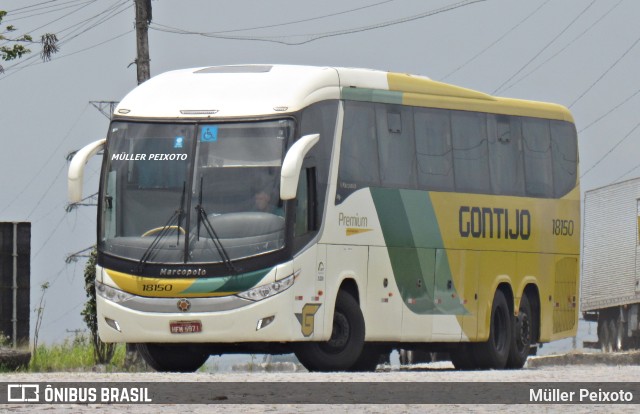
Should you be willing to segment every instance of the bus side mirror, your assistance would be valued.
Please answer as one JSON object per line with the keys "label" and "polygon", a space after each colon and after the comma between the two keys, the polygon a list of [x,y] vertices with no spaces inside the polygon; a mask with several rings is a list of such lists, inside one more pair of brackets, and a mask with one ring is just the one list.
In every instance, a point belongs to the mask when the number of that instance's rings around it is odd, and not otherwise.
{"label": "bus side mirror", "polygon": [[283,161],[281,170],[280,193],[281,200],[290,200],[295,198],[297,190],[299,177],[303,161],[306,155],[319,140],[320,134],[310,134],[302,137],[295,142],[288,151]]}
{"label": "bus side mirror", "polygon": [[68,199],[69,203],[79,203],[82,199],[82,188],[85,165],[91,157],[104,148],[106,139],[101,139],[84,147],[75,154],[71,161],[68,172]]}

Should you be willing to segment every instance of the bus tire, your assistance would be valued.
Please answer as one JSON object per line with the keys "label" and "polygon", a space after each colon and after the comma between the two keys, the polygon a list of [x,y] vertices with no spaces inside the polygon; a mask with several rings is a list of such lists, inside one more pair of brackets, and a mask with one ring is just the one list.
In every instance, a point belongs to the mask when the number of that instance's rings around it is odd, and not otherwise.
{"label": "bus tire", "polygon": [[310,371],[330,372],[335,371],[346,371],[352,368],[358,361],[364,347],[365,327],[364,319],[358,302],[348,292],[340,290],[337,296],[334,313],[332,335],[328,342],[299,342],[294,348],[295,355],[305,368]]}
{"label": "bus tire", "polygon": [[615,318],[610,318],[608,322],[609,338],[610,343],[609,346],[610,352],[616,352],[620,350],[617,348],[618,330],[617,319]]}
{"label": "bus tire", "polygon": [[365,344],[361,353],[359,357],[353,366],[348,370],[354,372],[375,372],[377,367],[381,361],[382,357],[385,352],[386,351],[379,346],[369,344]]}
{"label": "bus tire", "polygon": [[451,361],[455,369],[460,370],[474,370],[478,368],[478,364],[476,363],[474,355],[475,352],[474,347],[477,345],[474,343],[465,343],[458,345],[456,349],[450,352]]}
{"label": "bus tire", "polygon": [[513,318],[508,306],[507,301],[502,291],[497,290],[494,296],[491,312],[490,325],[490,332],[488,341],[475,344],[474,349],[474,356],[479,368],[488,369],[504,369],[508,360],[512,339],[512,322]]}
{"label": "bus tire", "polygon": [[531,307],[526,293],[520,300],[518,316],[514,317],[513,330],[513,337],[506,366],[507,368],[518,369],[522,368],[527,360],[534,333],[533,318]]}
{"label": "bus tire", "polygon": [[616,332],[617,332],[616,338],[615,345],[616,350],[620,351],[624,351],[628,349],[627,330],[627,324],[623,320],[620,314],[617,319],[617,328]]}
{"label": "bus tire", "polygon": [[206,361],[209,357],[209,353],[205,352],[202,348],[196,345],[179,345],[169,344],[141,343],[136,346],[138,351],[149,366],[159,372],[194,372],[200,368]]}
{"label": "bus tire", "polygon": [[598,333],[598,339],[600,346],[600,348],[603,353],[610,352],[609,346],[610,344],[610,337],[609,339],[610,333],[608,327],[608,318],[602,316],[598,323],[597,329]]}

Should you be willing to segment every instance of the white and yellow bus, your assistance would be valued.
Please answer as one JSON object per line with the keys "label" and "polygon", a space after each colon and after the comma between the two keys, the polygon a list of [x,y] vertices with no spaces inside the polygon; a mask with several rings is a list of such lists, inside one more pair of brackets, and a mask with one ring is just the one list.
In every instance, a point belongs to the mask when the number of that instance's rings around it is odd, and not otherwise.
{"label": "white and yellow bus", "polygon": [[149,364],[157,370],[194,371],[212,354],[293,352],[309,370],[374,370],[379,356],[395,348],[449,352],[456,369],[520,368],[537,344],[575,335],[577,324],[577,289],[580,222],[577,141],[571,113],[560,105],[501,98],[431,80],[425,77],[363,69],[267,65],[209,67],[174,71],[154,77],[129,93],[117,107],[106,138],[86,146],[74,157],[69,170],[69,201],[81,200],[83,168],[89,158],[104,148],[99,196],[96,292],[99,333],[103,341],[135,343]]}

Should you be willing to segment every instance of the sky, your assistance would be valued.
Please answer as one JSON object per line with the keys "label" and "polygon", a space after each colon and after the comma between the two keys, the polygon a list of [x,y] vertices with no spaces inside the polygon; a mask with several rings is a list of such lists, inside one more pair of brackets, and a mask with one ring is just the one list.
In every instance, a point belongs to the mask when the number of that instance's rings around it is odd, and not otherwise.
{"label": "sky", "polygon": [[[359,67],[417,74],[495,95],[559,103],[571,109],[578,129],[582,191],[640,176],[640,120],[637,115],[640,102],[640,27],[637,23],[640,2],[633,0],[362,0],[341,1],[257,0],[214,1],[198,0],[152,0],[153,16],[149,37],[152,76],[173,69],[230,64],[253,63]],[[59,35],[61,49],[50,62],[41,63],[36,46],[31,56],[18,62],[2,62],[6,72],[0,78],[0,221],[32,221],[31,309],[38,307],[43,282],[51,283],[45,294],[40,341],[54,343],[73,336],[73,330],[86,329],[80,314],[86,299],[83,286],[84,258],[65,264],[65,258],[96,243],[96,208],[87,205],[66,213],[66,154],[106,135],[109,120],[88,102],[93,101],[119,101],[136,86],[134,13],[133,0],[2,0],[0,8],[9,12],[1,26],[16,25],[18,34],[29,33],[36,38],[47,32]],[[97,192],[100,163],[98,156],[89,163],[85,176],[85,195]],[[37,313],[32,311],[32,332]]]}

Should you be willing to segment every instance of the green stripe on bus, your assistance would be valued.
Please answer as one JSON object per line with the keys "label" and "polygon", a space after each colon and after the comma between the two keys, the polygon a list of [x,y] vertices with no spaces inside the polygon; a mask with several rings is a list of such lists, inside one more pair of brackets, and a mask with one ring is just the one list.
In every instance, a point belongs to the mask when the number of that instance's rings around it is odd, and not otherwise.
{"label": "green stripe on bus", "polygon": [[377,188],[370,188],[371,193],[382,230],[397,285],[404,302],[411,311],[418,314],[467,314],[464,306],[460,303],[452,276],[437,220],[428,192],[421,191]]}
{"label": "green stripe on bus", "polygon": [[257,285],[272,268],[269,268],[236,275],[217,278],[197,279],[190,287],[183,291],[185,293],[204,293],[227,292],[242,292],[250,289]]}

